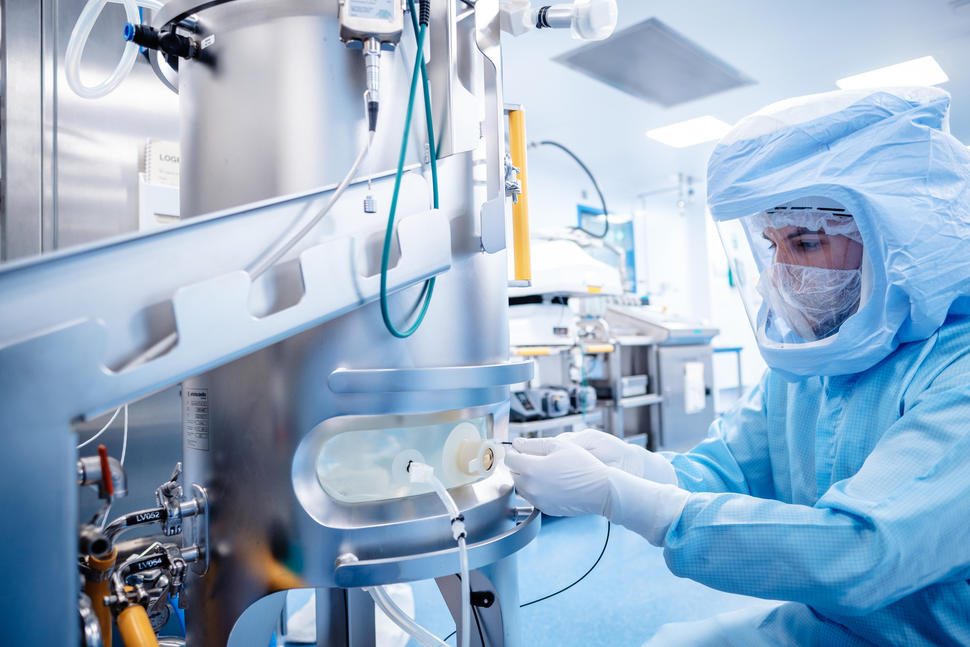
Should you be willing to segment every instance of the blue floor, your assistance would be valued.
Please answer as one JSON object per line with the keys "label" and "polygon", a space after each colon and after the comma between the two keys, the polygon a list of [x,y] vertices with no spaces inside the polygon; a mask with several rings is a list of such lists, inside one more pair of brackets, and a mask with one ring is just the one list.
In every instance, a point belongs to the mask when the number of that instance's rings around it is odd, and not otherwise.
{"label": "blue floor", "polygon": [[[608,547],[601,562],[585,580],[562,594],[520,610],[521,645],[532,647],[606,646],[615,647],[637,647],[647,640],[660,626],[668,622],[701,619],[722,612],[765,603],[756,599],[723,593],[671,574],[665,565],[661,550],[653,547],[641,537],[620,526],[613,525]],[[573,581],[589,568],[602,548],[607,522],[601,517],[588,516],[569,519],[544,519],[540,536],[519,553],[520,593],[522,602],[532,600],[557,590]],[[433,581],[413,583],[417,621],[442,638],[454,630],[454,623]],[[447,642],[454,645],[455,637]]]}

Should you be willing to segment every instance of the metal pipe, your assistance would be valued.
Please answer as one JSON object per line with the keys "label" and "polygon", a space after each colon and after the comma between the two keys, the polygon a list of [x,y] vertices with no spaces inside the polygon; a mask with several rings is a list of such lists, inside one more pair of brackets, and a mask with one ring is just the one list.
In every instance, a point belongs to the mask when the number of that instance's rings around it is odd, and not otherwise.
{"label": "metal pipe", "polygon": [[105,528],[104,533],[113,546],[115,541],[120,534],[129,529],[135,527],[159,523],[167,519],[167,510],[163,507],[155,507],[157,508],[145,509],[128,514],[113,521]]}
{"label": "metal pipe", "polygon": [[[81,457],[77,463],[77,482],[79,486],[99,485],[99,498],[107,498],[102,477],[102,469],[100,455]],[[127,479],[125,470],[118,459],[108,456],[107,461],[114,497],[122,497],[127,495]]]}

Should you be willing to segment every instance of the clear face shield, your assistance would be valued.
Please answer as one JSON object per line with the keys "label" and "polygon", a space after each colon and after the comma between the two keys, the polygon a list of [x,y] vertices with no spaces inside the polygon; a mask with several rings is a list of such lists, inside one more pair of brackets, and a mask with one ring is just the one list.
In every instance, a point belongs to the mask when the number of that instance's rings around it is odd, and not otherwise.
{"label": "clear face shield", "polygon": [[718,223],[718,229],[728,255],[733,279],[739,290],[759,343],[767,346],[818,343],[834,338],[845,320],[861,308],[864,252],[862,239],[854,219],[840,204],[825,198],[804,198],[742,218]]}

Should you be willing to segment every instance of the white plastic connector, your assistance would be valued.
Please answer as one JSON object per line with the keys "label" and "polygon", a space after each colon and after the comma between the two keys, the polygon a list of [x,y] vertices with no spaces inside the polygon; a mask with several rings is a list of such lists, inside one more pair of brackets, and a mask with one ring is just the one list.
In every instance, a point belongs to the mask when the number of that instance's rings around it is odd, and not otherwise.
{"label": "white plastic connector", "polygon": [[610,36],[614,31],[617,23],[618,15],[616,0],[575,0],[573,10],[573,18],[571,26],[571,33],[574,39],[593,41],[602,40]]}
{"label": "white plastic connector", "polygon": [[519,36],[530,31],[534,28],[534,13],[529,0],[502,0],[500,7],[500,23],[502,31],[513,36]]}
{"label": "white plastic connector", "polygon": [[421,483],[430,484],[431,480],[433,477],[433,469],[432,467],[424,463],[416,461],[412,461],[406,466],[412,483]]}

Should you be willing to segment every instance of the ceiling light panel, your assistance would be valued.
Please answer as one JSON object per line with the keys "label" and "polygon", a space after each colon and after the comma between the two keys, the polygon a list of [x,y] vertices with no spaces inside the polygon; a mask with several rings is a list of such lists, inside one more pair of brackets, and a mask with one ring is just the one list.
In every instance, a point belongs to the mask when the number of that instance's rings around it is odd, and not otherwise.
{"label": "ceiling light panel", "polygon": [[931,86],[946,82],[950,79],[932,56],[926,56],[908,61],[840,79],[836,83],[841,89],[856,89],[878,87],[909,86]]}
{"label": "ceiling light panel", "polygon": [[731,129],[730,125],[712,116],[704,116],[648,131],[647,136],[660,142],[673,147],[680,148],[720,139]]}
{"label": "ceiling light panel", "polygon": [[654,17],[615,33],[608,39],[588,44],[564,53],[553,60],[638,98],[669,107],[755,82],[725,62],[697,45]]}

